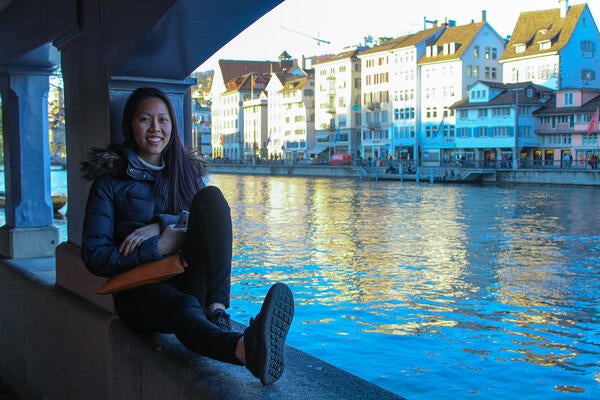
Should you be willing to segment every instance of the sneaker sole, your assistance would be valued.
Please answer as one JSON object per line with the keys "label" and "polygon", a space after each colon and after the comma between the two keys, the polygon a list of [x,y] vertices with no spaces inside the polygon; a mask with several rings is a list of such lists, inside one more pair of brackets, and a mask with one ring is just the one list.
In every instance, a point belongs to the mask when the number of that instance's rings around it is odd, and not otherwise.
{"label": "sneaker sole", "polygon": [[265,315],[265,332],[263,345],[265,350],[265,361],[260,378],[262,385],[270,385],[281,377],[284,371],[284,354],[285,340],[293,319],[294,311],[294,305],[292,292],[287,285],[280,283],[276,283],[271,288],[267,294],[266,298],[260,313]]}

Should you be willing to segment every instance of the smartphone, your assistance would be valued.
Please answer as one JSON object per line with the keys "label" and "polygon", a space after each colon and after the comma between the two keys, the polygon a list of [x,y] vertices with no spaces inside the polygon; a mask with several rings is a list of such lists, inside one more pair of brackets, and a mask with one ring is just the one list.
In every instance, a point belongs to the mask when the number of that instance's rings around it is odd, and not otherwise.
{"label": "smartphone", "polygon": [[188,221],[189,217],[189,212],[184,210],[180,213],[177,221],[175,225],[175,228],[187,228]]}

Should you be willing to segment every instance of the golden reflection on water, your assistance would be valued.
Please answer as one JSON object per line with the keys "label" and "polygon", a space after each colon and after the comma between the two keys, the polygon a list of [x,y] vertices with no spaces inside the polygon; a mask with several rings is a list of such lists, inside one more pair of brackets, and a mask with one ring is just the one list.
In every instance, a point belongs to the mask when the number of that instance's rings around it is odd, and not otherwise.
{"label": "golden reflection on water", "polygon": [[[354,184],[331,188],[328,180],[308,180],[299,185],[289,185],[285,178],[255,179],[260,188],[240,182],[235,202],[244,218],[250,219],[256,227],[245,227],[245,232],[238,232],[240,242],[250,233],[262,235],[265,239],[261,245],[267,264],[282,254],[297,254],[304,264],[320,266],[319,275],[328,282],[327,296],[316,295],[323,304],[346,302],[368,303],[411,302],[411,296],[428,288],[435,288],[436,293],[452,291],[453,296],[460,296],[460,292],[467,293],[468,289],[461,279],[466,260],[465,237],[455,203],[461,200],[446,195],[443,203],[434,194],[430,197],[407,198],[407,202],[388,203],[366,191],[359,191]],[[294,274],[311,274],[315,271],[294,270]],[[397,327],[380,327],[383,331],[395,332]],[[432,307],[447,308],[443,302]]]}
{"label": "golden reflection on water", "polygon": [[[343,306],[343,311],[305,319],[302,323],[339,325],[344,321],[352,321],[365,333],[402,337],[440,335],[459,342],[463,337],[452,337],[452,330],[470,333],[472,342],[483,341],[480,345],[459,346],[462,353],[502,363],[523,362],[549,367],[581,369],[574,360],[582,353],[581,334],[571,329],[580,324],[597,325],[597,313],[587,305],[574,304],[573,291],[587,271],[571,271],[570,247],[589,248],[570,237],[588,234],[600,224],[581,211],[580,198],[562,197],[566,192],[471,189],[448,185],[420,186],[317,178],[290,178],[216,175],[213,180],[223,191],[231,204],[234,223],[234,257],[243,260],[243,269],[235,278],[241,284],[248,280],[293,282],[298,307],[321,306],[335,310]],[[556,385],[556,391],[578,391],[576,386]],[[347,337],[349,329],[336,329],[336,335]],[[570,221],[580,221],[573,227]]]}

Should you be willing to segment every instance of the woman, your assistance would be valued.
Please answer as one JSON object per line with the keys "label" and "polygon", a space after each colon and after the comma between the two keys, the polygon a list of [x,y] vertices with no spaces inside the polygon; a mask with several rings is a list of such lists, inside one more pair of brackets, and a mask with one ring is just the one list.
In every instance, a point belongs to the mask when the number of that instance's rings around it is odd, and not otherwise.
{"label": "woman", "polygon": [[[246,366],[265,385],[275,381],[282,375],[284,342],[293,316],[293,300],[291,292],[285,284],[277,283],[271,287],[257,316],[243,334],[232,331],[229,316],[225,310],[229,307],[232,246],[232,226],[229,206],[220,189],[204,185],[205,164],[184,149],[178,133],[173,106],[162,90],[141,87],[132,94],[125,105],[123,123],[124,144],[104,150],[93,149],[91,159],[81,164],[86,178],[94,181],[87,202],[83,233],[82,258],[87,268],[96,275],[109,277],[180,251],[188,265],[184,273],[168,280],[114,294],[115,309],[121,320],[134,331],[173,333],[192,351],[222,361]],[[173,226],[183,210],[190,210],[187,231]]]}

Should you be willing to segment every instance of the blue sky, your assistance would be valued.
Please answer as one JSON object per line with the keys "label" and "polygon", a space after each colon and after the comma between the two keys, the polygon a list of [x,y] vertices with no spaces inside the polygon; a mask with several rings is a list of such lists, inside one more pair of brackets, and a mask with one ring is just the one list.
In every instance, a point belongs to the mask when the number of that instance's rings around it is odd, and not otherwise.
{"label": "blue sky", "polygon": [[[367,35],[375,37],[388,36],[395,37],[423,29],[424,19],[441,21],[454,20],[459,25],[481,20],[482,10],[486,10],[488,23],[502,36],[510,35],[520,12],[547,9],[558,8],[558,0],[421,0],[415,1],[395,0],[295,0],[286,0],[248,28],[197,69],[205,70],[214,68],[218,59],[275,60],[285,49],[293,58],[338,52],[345,46],[362,43]],[[587,3],[598,25],[600,16],[600,0],[588,0]],[[306,36],[315,37],[332,43],[317,45],[318,41]],[[585,1],[569,0],[570,5],[585,3]]]}

